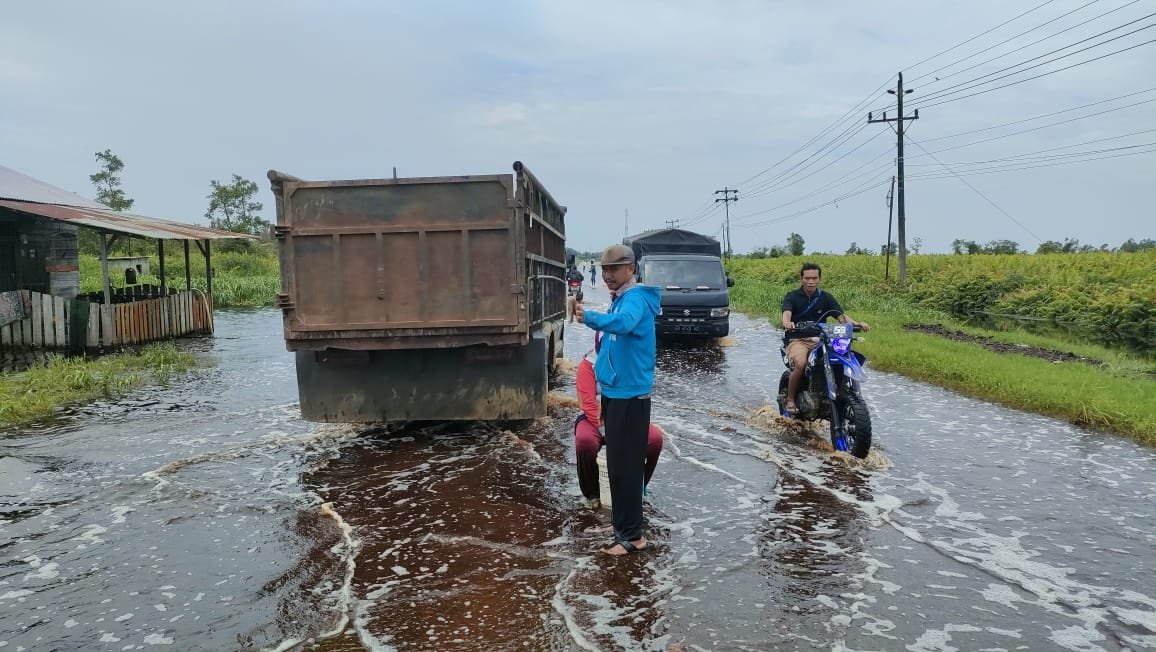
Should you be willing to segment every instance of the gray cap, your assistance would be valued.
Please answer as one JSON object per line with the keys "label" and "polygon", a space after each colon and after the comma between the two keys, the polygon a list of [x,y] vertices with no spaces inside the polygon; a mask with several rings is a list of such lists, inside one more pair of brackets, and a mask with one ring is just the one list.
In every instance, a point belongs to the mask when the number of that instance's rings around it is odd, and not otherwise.
{"label": "gray cap", "polygon": [[608,247],[603,251],[600,264],[605,266],[632,264],[636,262],[632,249],[622,244],[616,244]]}

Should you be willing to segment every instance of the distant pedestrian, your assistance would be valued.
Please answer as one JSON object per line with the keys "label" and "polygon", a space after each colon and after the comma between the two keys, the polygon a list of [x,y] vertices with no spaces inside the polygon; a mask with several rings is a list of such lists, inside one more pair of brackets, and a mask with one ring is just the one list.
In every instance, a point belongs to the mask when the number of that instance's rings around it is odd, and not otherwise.
{"label": "distant pedestrian", "polygon": [[643,461],[646,457],[656,354],[654,320],[660,308],[660,289],[639,284],[635,280],[636,263],[632,250],[622,245],[612,245],[603,252],[601,262],[604,281],[611,294],[611,304],[607,312],[587,311],[580,305],[574,305],[574,318],[602,334],[600,350],[594,369],[602,393],[601,416],[605,429],[606,456],[612,503],[613,542],[601,551],[610,555],[625,555],[646,549],[649,545],[643,534],[642,493],[645,473]]}
{"label": "distant pedestrian", "polygon": [[590,271],[591,284],[594,288],[596,285],[597,268],[593,262],[591,262],[589,267]]}

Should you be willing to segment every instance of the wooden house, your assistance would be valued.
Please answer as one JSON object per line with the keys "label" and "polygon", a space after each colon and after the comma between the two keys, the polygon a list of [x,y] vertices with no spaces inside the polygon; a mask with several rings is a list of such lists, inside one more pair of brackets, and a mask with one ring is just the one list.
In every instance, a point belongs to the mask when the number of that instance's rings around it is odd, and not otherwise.
{"label": "wooden house", "polygon": [[[0,165],[0,351],[31,348],[96,349],[149,342],[184,335],[212,332],[212,241],[250,236],[168,220],[117,212],[102,205]],[[119,238],[138,238],[157,242],[160,286],[138,284],[112,290],[107,249]],[[92,229],[100,236],[103,291],[89,295],[80,295],[78,234],[81,229]],[[183,287],[169,287],[165,274],[165,241],[181,240],[186,272]],[[206,261],[206,293],[193,288],[188,270],[192,243]]]}

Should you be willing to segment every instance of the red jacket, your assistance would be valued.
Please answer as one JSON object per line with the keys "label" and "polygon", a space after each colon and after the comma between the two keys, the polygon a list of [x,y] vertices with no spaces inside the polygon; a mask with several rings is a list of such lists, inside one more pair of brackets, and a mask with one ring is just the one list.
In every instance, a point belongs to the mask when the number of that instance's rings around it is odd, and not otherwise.
{"label": "red jacket", "polygon": [[593,362],[588,355],[582,359],[577,369],[576,376],[576,385],[579,402],[586,419],[596,428],[601,428],[600,411],[600,404]]}

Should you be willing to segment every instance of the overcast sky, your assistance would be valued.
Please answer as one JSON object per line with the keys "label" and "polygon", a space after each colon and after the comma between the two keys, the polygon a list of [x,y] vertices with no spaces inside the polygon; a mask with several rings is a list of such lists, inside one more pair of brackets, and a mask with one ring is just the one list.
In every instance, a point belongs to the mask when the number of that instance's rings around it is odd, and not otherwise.
{"label": "overcast sky", "polygon": [[[123,183],[137,213],[203,224],[210,181],[236,173],[259,182],[265,217],[274,218],[265,171],[271,167],[314,180],[405,176],[507,173],[521,159],[567,208],[568,244],[580,250],[596,250],[622,237],[627,209],[631,233],[676,220],[714,236],[724,223],[713,191],[737,186],[740,200],[729,208],[735,252],[784,243],[791,231],[803,235],[808,251],[844,251],[852,241],[877,249],[887,238],[886,186],[894,167],[895,134],[885,124],[866,125],[866,111],[887,108],[898,70],[912,83],[907,107],[926,103],[909,136],[957,172],[1033,164],[1051,167],[964,176],[971,189],[910,142],[906,147],[908,238],[922,238],[925,251],[948,251],[953,239],[1011,239],[1032,250],[1043,240],[1071,237],[1096,245],[1156,236],[1156,154],[1128,156],[1156,140],[1156,127],[1156,91],[1155,43],[973,97],[965,96],[1156,39],[1156,28],[1144,30],[1022,73],[1021,69],[1156,23],[1152,17],[1040,59],[1028,60],[1156,12],[1154,0],[847,2],[842,0],[718,2],[447,2],[75,1],[6,2],[0,37],[0,164],[90,197],[93,153],[109,147],[124,160]],[[993,130],[943,138],[1099,102],[1094,106]],[[773,166],[854,109],[846,121],[778,167]],[[933,56],[1037,6],[1036,10],[950,52]],[[974,89],[934,99],[938,93],[985,75]],[[942,70],[938,69],[1008,39],[1007,43]],[[1066,120],[1071,122],[1007,137],[1001,136]]]}

